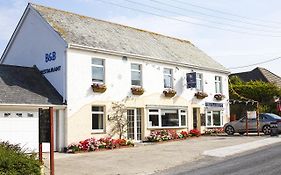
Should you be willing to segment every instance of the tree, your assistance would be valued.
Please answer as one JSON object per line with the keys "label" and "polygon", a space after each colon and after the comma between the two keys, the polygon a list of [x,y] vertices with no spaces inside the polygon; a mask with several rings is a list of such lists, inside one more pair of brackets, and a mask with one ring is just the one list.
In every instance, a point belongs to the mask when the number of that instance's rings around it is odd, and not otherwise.
{"label": "tree", "polygon": [[109,117],[109,121],[113,124],[112,125],[111,131],[112,135],[118,134],[119,138],[120,140],[124,134],[127,130],[126,131],[128,123],[127,116],[127,111],[126,107],[123,103],[117,102],[113,102],[112,105],[112,112]]}
{"label": "tree", "polygon": [[281,88],[276,85],[275,84],[261,81],[254,81],[244,82],[240,80],[238,76],[232,76],[234,77],[230,77],[229,83],[230,91],[230,99],[239,100],[254,100],[259,102],[260,104],[260,111],[263,112],[272,112],[276,113],[276,106],[274,103],[274,98],[277,97],[281,97]]}

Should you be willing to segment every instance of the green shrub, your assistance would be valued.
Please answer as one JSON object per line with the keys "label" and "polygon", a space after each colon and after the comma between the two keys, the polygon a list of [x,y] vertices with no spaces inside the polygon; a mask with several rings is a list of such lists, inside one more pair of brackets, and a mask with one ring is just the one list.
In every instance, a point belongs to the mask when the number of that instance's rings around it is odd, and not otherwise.
{"label": "green shrub", "polygon": [[0,175],[40,175],[40,167],[41,165],[35,154],[26,154],[24,150],[23,150],[17,145],[10,144],[7,142],[0,142]]}

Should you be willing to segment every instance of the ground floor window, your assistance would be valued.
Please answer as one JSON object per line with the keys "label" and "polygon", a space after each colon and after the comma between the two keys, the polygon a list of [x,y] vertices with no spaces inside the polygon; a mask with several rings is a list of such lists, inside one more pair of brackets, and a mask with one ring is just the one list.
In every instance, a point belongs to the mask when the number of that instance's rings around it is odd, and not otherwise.
{"label": "ground floor window", "polygon": [[99,131],[103,131],[104,127],[104,107],[102,106],[92,106],[92,130]]}
{"label": "ground floor window", "polygon": [[206,120],[206,126],[209,127],[220,127],[224,124],[223,123],[222,111],[207,111]]}
{"label": "ground floor window", "polygon": [[163,127],[183,127],[187,125],[187,114],[186,110],[180,109],[149,109],[148,112],[148,118],[149,122],[148,127],[158,127],[156,128]]}

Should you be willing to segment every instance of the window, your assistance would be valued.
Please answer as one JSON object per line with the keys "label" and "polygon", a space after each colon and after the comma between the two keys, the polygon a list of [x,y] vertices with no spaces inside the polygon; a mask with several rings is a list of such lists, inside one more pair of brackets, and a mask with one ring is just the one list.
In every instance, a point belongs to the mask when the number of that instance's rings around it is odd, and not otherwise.
{"label": "window", "polygon": [[222,78],[219,76],[215,76],[215,93],[222,93]]}
{"label": "window", "polygon": [[105,71],[104,66],[104,60],[102,59],[93,58],[92,61],[92,80],[93,82],[104,83],[104,71],[105,73],[104,69]]}
{"label": "window", "polygon": [[174,109],[149,109],[149,127],[158,127],[156,128],[163,127],[183,127],[187,125],[187,115],[186,110]]}
{"label": "window", "polygon": [[203,75],[199,73],[197,73],[196,76],[196,89],[200,91],[203,91]]}
{"label": "window", "polygon": [[186,118],[186,111],[184,110],[180,110],[181,124],[181,126],[186,126],[187,125]]}
{"label": "window", "polygon": [[161,115],[162,127],[169,126],[179,126],[179,121],[178,110],[173,110],[175,109],[171,110],[167,109],[162,109],[161,111]]}
{"label": "window", "polygon": [[132,62],[131,67],[131,85],[140,86],[142,86],[141,75],[142,77],[141,72],[141,65],[139,64],[133,64]]}
{"label": "window", "polygon": [[34,117],[34,114],[32,113],[27,113],[27,117]]}
{"label": "window", "polygon": [[208,111],[206,116],[207,126],[212,127],[221,127],[223,123],[222,120],[222,111]]}
{"label": "window", "polygon": [[19,117],[23,117],[22,113],[16,113],[16,116]]}
{"label": "window", "polygon": [[98,130],[103,131],[104,125],[104,107],[98,106],[92,106],[92,130]]}
{"label": "window", "polygon": [[164,88],[173,88],[173,80],[172,69],[164,68]]}
{"label": "window", "polygon": [[149,112],[149,126],[159,126],[159,110],[157,109],[150,109]]}
{"label": "window", "polygon": [[4,113],[4,117],[8,117],[11,116],[11,113]]}

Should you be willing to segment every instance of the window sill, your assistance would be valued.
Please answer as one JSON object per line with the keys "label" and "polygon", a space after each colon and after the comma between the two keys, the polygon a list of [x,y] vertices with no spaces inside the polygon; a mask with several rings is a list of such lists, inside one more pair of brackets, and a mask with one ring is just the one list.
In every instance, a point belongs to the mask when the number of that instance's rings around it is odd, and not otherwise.
{"label": "window sill", "polygon": [[146,128],[149,130],[162,129],[187,129],[187,126],[183,126],[177,127],[173,126],[175,127],[172,126],[170,127],[150,127]]}
{"label": "window sill", "polygon": [[221,126],[206,126],[206,128],[219,128],[223,127],[223,125]]}
{"label": "window sill", "polygon": [[107,133],[103,130],[92,130],[91,134],[105,134]]}

